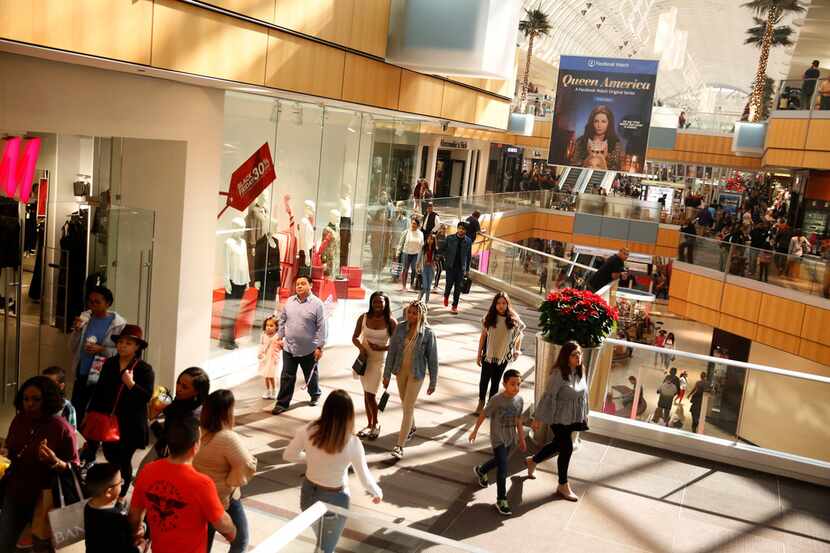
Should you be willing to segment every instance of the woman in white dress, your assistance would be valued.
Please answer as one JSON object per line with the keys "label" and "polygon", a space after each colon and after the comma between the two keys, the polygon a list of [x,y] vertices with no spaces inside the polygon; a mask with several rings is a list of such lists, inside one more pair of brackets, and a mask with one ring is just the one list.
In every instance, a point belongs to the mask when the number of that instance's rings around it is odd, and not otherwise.
{"label": "woman in white dress", "polygon": [[397,328],[397,321],[391,316],[390,303],[389,299],[384,292],[376,291],[369,298],[369,310],[358,318],[353,335],[352,343],[360,350],[360,357],[365,360],[366,365],[364,374],[359,376],[364,390],[364,401],[368,422],[367,427],[359,432],[356,436],[376,440],[380,433],[377,397],[390,338]]}

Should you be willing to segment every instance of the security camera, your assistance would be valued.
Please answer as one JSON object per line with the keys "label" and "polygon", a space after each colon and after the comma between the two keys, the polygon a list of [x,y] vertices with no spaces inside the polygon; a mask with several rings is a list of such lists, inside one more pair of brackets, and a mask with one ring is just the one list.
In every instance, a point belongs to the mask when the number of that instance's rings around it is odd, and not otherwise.
{"label": "security camera", "polygon": [[448,131],[450,123],[448,121],[444,121],[441,126],[443,132],[444,130],[444,132]]}

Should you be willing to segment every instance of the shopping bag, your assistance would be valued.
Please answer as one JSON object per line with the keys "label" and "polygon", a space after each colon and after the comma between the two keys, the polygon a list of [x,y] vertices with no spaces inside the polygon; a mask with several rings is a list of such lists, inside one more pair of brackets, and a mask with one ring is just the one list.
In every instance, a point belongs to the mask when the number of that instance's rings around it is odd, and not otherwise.
{"label": "shopping bag", "polygon": [[420,273],[416,275],[414,290],[420,290],[422,289],[423,281],[423,277]]}
{"label": "shopping bag", "polygon": [[84,525],[84,509],[86,502],[83,498],[80,483],[74,470],[69,470],[79,500],[71,504],[67,505],[69,493],[65,495],[63,479],[58,479],[57,490],[56,507],[48,512],[49,523],[52,531],[52,546],[57,550],[79,542],[84,539],[85,534]]}
{"label": "shopping bag", "polygon": [[396,261],[391,263],[391,276],[395,279],[399,279],[402,272],[403,264]]}

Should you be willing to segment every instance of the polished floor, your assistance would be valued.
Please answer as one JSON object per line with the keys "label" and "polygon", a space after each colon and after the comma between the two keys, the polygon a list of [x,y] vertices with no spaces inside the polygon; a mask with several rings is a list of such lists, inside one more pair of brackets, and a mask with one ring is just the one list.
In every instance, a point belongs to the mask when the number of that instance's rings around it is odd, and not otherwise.
{"label": "polished floor", "polygon": [[[475,445],[468,444],[467,435],[475,420],[470,414],[477,400],[478,369],[473,361],[480,319],[491,297],[488,291],[475,290],[463,300],[461,314],[453,317],[433,298],[430,321],[439,337],[440,374],[437,392],[428,398],[423,392],[416,409],[417,433],[405,450],[405,458],[395,463],[389,455],[400,423],[400,406],[395,393],[382,417],[383,433],[378,441],[365,444],[370,465],[384,491],[384,503],[373,505],[354,475],[350,479],[353,511],[448,537],[495,553],[511,550],[558,552],[773,552],[814,553],[830,551],[830,489],[731,467],[587,434],[571,463],[570,480],[581,499],[577,504],[564,501],[553,495],[557,479],[555,461],[542,464],[535,480],[528,480],[519,451],[512,456],[508,488],[514,516],[505,519],[494,510],[495,485],[482,490],[473,479],[472,466],[486,460],[489,450],[486,424]],[[297,428],[320,413],[306,403],[308,398],[298,383],[293,409],[280,416],[269,415],[272,402],[260,399],[262,391],[259,381],[250,381],[236,388],[238,430],[259,461],[258,474],[243,491],[255,546],[299,512],[299,489],[304,467],[284,462],[281,452]],[[455,551],[385,530],[374,522],[351,520],[337,551],[366,552]],[[350,367],[354,351],[350,346],[336,346],[327,350],[320,367],[324,392],[340,387],[351,393],[359,413],[363,413],[360,383],[352,378]],[[521,393],[529,403],[532,393],[535,311],[521,307],[521,315],[530,326],[523,354],[516,366],[526,377]],[[307,532],[288,549],[297,552],[313,551],[313,537]],[[218,541],[213,551],[227,551],[227,545]],[[65,551],[83,551],[79,546]]]}

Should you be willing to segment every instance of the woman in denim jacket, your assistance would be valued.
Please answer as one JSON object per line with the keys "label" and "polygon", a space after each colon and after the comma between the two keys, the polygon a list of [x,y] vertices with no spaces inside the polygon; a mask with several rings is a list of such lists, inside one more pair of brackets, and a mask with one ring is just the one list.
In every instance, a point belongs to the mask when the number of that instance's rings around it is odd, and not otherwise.
{"label": "woman in denim jacket", "polygon": [[403,409],[403,419],[397,443],[392,452],[393,457],[400,459],[403,455],[403,444],[414,435],[416,428],[414,424],[414,409],[417,398],[428,370],[430,379],[427,395],[431,395],[435,390],[437,382],[437,342],[434,334],[427,324],[426,314],[427,308],[423,302],[417,300],[410,303],[406,310],[406,320],[399,324],[391,339],[385,364],[383,382],[384,388],[388,388],[392,374],[396,375],[397,385]]}

